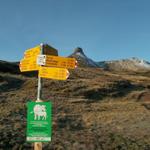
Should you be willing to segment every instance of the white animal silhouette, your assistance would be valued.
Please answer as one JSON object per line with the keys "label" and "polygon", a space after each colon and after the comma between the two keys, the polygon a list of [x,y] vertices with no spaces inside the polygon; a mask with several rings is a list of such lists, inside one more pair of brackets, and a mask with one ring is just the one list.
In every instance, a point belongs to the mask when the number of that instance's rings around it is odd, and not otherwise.
{"label": "white animal silhouette", "polygon": [[47,116],[46,110],[45,106],[46,107],[45,105],[41,105],[37,104],[38,105],[35,105],[33,109],[34,115],[34,120],[38,120],[43,119],[41,120],[46,120]]}

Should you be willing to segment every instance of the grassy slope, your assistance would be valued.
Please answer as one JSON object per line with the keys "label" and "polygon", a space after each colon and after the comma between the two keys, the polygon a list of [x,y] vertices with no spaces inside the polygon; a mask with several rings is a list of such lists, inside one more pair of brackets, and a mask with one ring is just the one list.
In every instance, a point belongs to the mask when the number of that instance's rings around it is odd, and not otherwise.
{"label": "grassy slope", "polygon": [[[76,150],[81,149],[90,150],[99,149],[107,150],[116,149],[133,149],[146,150],[150,149],[150,130],[149,126],[150,122],[150,111],[149,113],[150,105],[149,101],[150,95],[150,77],[148,73],[140,73],[136,74],[130,73],[118,73],[106,72],[99,69],[85,69],[81,68],[71,72],[70,80],[64,81],[44,80],[43,87],[43,100],[51,100],[53,104],[53,131],[52,142],[44,145],[45,149],[66,149],[70,150],[74,149]],[[27,101],[36,99],[37,79],[35,78],[30,78],[19,75],[15,75],[0,73],[0,109],[1,107],[0,116],[0,148],[3,149],[25,149],[31,149],[31,144],[25,142],[26,114],[26,103]]]}

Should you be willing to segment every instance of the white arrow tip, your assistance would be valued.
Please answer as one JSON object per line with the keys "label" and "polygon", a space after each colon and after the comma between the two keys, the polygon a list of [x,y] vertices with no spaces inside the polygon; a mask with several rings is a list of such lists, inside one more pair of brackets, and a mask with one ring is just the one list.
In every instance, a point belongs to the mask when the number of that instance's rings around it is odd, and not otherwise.
{"label": "white arrow tip", "polygon": [[69,71],[67,69],[67,78],[66,76],[67,80],[70,75]]}

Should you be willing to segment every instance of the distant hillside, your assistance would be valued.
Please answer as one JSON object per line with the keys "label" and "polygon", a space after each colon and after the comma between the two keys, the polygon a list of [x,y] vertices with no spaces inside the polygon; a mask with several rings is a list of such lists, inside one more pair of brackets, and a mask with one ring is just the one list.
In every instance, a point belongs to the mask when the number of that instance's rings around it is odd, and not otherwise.
{"label": "distant hillside", "polygon": [[99,66],[102,67],[107,70],[120,71],[146,71],[150,70],[150,64],[149,62],[142,59],[137,58],[133,57],[134,58],[127,59],[117,60],[111,61],[107,61],[99,62]]}
{"label": "distant hillside", "polygon": [[20,73],[18,64],[20,63],[16,62],[9,62],[0,60],[0,72],[8,73],[12,73],[15,74]]}
{"label": "distant hillside", "polygon": [[126,71],[149,71],[150,69],[150,62],[146,61],[145,60],[133,57],[133,58],[117,60],[109,61],[103,61],[97,62],[87,57],[82,48],[77,47],[74,51],[69,57],[73,57],[76,58],[80,67],[94,67],[99,68],[99,67],[104,69],[107,70],[114,71],[112,70],[117,71],[123,71],[121,70]]}

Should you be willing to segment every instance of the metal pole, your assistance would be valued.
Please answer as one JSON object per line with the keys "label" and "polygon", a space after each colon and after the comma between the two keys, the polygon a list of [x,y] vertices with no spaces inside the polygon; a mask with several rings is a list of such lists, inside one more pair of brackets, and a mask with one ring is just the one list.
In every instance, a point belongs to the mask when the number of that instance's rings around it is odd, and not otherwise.
{"label": "metal pole", "polygon": [[[37,101],[35,102],[41,102],[42,92],[42,78],[40,77],[38,77],[38,84],[37,97]],[[42,55],[44,51],[43,48],[43,43],[40,44],[41,48],[41,53]]]}
{"label": "metal pole", "polygon": [[[42,78],[38,76],[38,85],[37,94],[37,98],[36,102],[42,102],[41,98],[42,96]],[[35,142],[34,145],[34,150],[42,150],[42,142]],[[40,44],[41,49],[41,53],[42,55],[44,51],[43,48],[43,43]]]}

